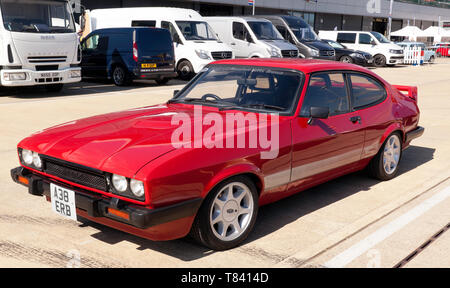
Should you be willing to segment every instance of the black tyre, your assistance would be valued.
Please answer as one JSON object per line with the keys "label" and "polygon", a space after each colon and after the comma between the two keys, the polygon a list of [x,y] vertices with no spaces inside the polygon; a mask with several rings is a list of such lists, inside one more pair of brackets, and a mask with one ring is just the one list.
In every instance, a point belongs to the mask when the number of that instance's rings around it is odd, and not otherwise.
{"label": "black tyre", "polygon": [[245,240],[253,229],[256,220],[258,209],[258,193],[255,185],[248,177],[242,176],[237,176],[226,180],[215,187],[207,196],[198,212],[195,220],[191,229],[190,235],[198,242],[207,247],[214,250],[223,250],[230,249],[237,246]]}
{"label": "black tyre", "polygon": [[195,75],[193,67],[191,63],[187,60],[184,60],[180,62],[177,67],[177,71],[180,78],[180,79],[185,80],[187,81],[192,79],[194,76]]}
{"label": "black tyre", "polygon": [[54,93],[59,92],[63,89],[64,84],[52,84],[50,85],[45,85],[45,88],[47,91],[48,92]]}
{"label": "black tyre", "polygon": [[123,66],[118,65],[118,66],[113,67],[112,72],[112,77],[113,83],[117,86],[126,86],[131,84],[132,80],[129,75],[127,70],[122,67]]}
{"label": "black tyre", "polygon": [[160,79],[157,79],[155,80],[158,85],[164,85],[168,83],[170,79],[168,78],[164,78]]}
{"label": "black tyre", "polygon": [[431,56],[429,60],[429,63],[434,63],[435,61],[435,57],[433,56]]}
{"label": "black tyre", "polygon": [[399,133],[395,132],[388,137],[382,146],[380,150],[376,156],[372,159],[368,166],[368,171],[370,176],[378,179],[384,181],[390,180],[396,177],[399,169],[399,166],[402,154],[402,139]]}
{"label": "black tyre", "polygon": [[385,67],[386,65],[386,57],[380,54],[379,54],[375,56],[374,57],[373,64],[377,67]]}
{"label": "black tyre", "polygon": [[350,63],[350,64],[354,63],[353,59],[349,56],[343,56],[340,58],[340,62],[346,63]]}

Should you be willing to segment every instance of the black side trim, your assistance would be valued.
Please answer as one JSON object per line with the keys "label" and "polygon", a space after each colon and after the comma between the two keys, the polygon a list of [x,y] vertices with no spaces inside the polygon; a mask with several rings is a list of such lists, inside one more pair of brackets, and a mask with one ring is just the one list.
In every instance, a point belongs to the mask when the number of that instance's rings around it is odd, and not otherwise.
{"label": "black side trim", "polygon": [[11,46],[9,44],[7,47],[8,57],[9,63],[13,63],[14,62],[14,58],[12,52]]}

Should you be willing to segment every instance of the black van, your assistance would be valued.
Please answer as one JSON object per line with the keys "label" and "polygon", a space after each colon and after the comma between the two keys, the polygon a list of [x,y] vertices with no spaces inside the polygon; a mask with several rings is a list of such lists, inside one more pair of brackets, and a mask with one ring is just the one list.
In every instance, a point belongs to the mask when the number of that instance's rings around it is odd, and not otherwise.
{"label": "black van", "polygon": [[173,43],[170,32],[165,29],[142,27],[135,27],[131,28],[112,28],[95,30],[83,39],[81,43],[82,51],[82,60],[81,64],[83,77],[102,78],[112,79],[115,84],[119,86],[128,85],[135,79],[153,79],[159,84],[165,84],[172,78],[177,76],[175,69],[175,57]]}
{"label": "black van", "polygon": [[335,49],[321,40],[310,26],[300,17],[284,15],[277,16],[275,15],[258,15],[258,17],[267,19],[273,23],[273,24],[286,40],[297,46],[301,58],[331,60],[335,60]]}

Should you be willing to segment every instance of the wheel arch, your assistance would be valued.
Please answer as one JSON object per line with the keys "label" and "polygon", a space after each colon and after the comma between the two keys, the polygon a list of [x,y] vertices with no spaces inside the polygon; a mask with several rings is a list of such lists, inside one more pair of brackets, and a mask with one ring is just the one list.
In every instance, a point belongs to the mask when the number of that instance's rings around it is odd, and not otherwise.
{"label": "wheel arch", "polygon": [[399,122],[394,122],[396,123],[391,124],[385,131],[380,139],[379,146],[380,144],[380,148],[386,140],[391,134],[395,133],[399,133],[401,137],[402,143],[403,144],[404,144],[405,138],[405,134],[404,130],[402,126]]}

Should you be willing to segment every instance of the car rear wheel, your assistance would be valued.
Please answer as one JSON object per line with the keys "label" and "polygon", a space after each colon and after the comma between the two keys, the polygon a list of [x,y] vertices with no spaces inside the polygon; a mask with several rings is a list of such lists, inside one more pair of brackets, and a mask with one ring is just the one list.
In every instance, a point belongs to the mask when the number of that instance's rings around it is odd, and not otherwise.
{"label": "car rear wheel", "polygon": [[353,59],[349,56],[342,56],[340,59],[341,62],[348,63],[353,63]]}
{"label": "car rear wheel", "polygon": [[195,73],[192,65],[188,60],[184,60],[179,63],[177,68],[180,79],[188,81],[186,80],[188,80],[192,79]]}
{"label": "car rear wheel", "polygon": [[392,179],[397,175],[402,154],[402,141],[399,133],[396,132],[390,135],[384,143],[377,155],[373,158],[369,164],[368,169],[370,175],[375,178],[385,181]]}
{"label": "car rear wheel", "polygon": [[213,250],[225,250],[235,247],[247,238],[253,228],[256,220],[258,209],[258,196],[255,184],[248,178],[244,176],[237,176],[224,181],[213,189],[206,198],[197,215],[191,230],[191,236],[200,243]]}
{"label": "car rear wheel", "polygon": [[386,65],[386,57],[380,54],[379,54],[374,57],[374,61],[373,62],[376,67],[385,67]]}
{"label": "car rear wheel", "polygon": [[132,81],[129,76],[126,70],[121,66],[116,66],[113,68],[112,77],[113,81],[116,86],[124,86],[129,85]]}

